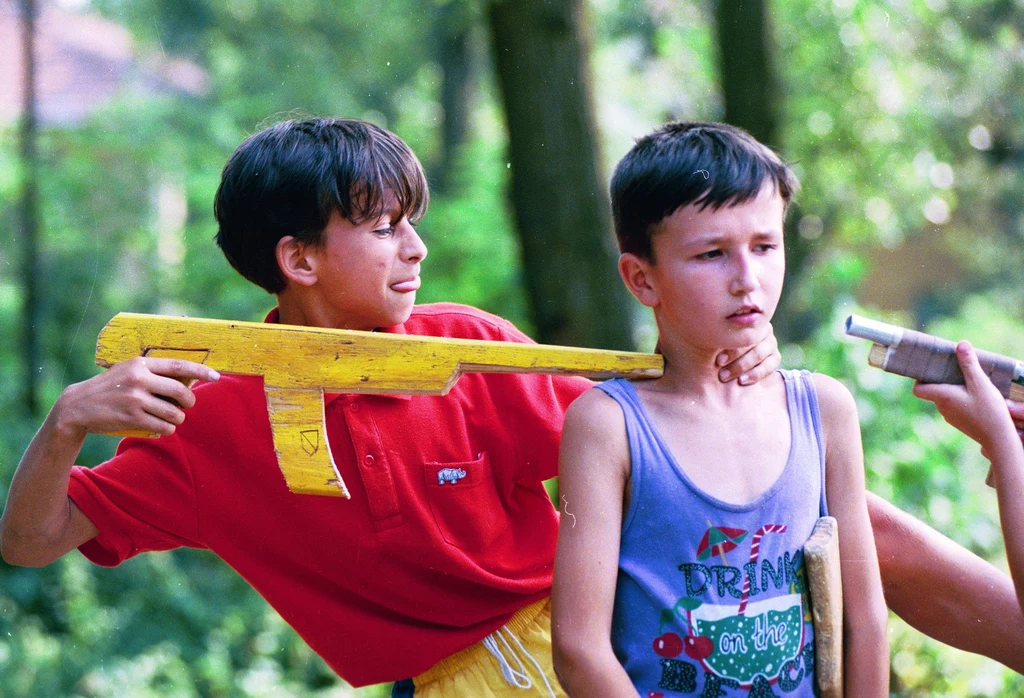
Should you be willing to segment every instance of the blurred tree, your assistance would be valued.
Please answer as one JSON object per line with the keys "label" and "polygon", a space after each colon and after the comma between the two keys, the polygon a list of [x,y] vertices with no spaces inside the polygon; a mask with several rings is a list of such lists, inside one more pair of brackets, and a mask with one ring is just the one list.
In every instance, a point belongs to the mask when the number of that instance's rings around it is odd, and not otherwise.
{"label": "blurred tree", "polygon": [[724,121],[747,130],[758,140],[772,147],[779,148],[777,82],[772,58],[774,46],[768,19],[768,6],[771,0],[717,0],[714,4],[715,21],[720,71],[720,78],[724,104]]}
{"label": "blurred tree", "polygon": [[22,344],[23,399],[26,412],[34,418],[39,406],[36,377],[39,364],[39,258],[40,212],[38,190],[37,109],[36,100],[36,0],[21,0],[23,69],[22,94],[23,107],[19,134],[22,176],[22,185],[20,215],[22,248],[21,269],[23,291],[21,340]]}
{"label": "blurred tree", "polygon": [[610,210],[600,163],[592,100],[583,0],[494,0],[487,9],[492,35],[494,60],[501,89],[509,137],[512,201],[523,250],[525,281],[540,342],[623,349],[634,346],[629,297],[616,273],[614,245],[610,227]]}
{"label": "blurred tree", "polygon": [[428,174],[431,187],[436,194],[449,189],[455,174],[458,153],[465,143],[470,129],[472,116],[472,99],[478,77],[474,68],[474,35],[476,5],[465,2],[447,2],[439,5],[435,10],[435,38],[437,60],[441,73],[440,105],[442,113],[441,144],[436,163]]}

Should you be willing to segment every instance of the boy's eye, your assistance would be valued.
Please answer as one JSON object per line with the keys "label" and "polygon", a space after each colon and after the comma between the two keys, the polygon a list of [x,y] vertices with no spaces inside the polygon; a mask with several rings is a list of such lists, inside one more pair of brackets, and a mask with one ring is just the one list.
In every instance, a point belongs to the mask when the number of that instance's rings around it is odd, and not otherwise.
{"label": "boy's eye", "polygon": [[376,235],[383,238],[391,236],[395,231],[395,227],[390,225],[385,227],[376,229],[372,232]]}
{"label": "boy's eye", "polygon": [[703,260],[707,260],[712,259],[718,257],[722,255],[722,251],[718,249],[710,250],[700,254],[696,255],[696,259]]}
{"label": "boy's eye", "polygon": [[755,251],[760,252],[765,252],[777,249],[778,245],[771,243],[764,243],[755,245]]}

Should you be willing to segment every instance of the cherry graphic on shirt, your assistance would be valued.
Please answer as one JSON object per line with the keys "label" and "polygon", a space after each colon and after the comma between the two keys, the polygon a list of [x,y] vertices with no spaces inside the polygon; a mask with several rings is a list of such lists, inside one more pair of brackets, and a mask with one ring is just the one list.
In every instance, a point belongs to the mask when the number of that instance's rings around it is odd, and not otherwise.
{"label": "cherry graphic on shirt", "polygon": [[666,624],[680,620],[687,625],[687,635],[682,638],[677,634],[672,632],[665,632],[655,639],[653,643],[653,649],[659,655],[666,658],[676,657],[684,651],[689,658],[699,661],[703,660],[712,654],[714,650],[714,644],[710,637],[699,635],[694,627],[687,618],[686,612],[692,611],[702,606],[702,600],[690,597],[683,597],[678,600],[672,608],[662,611],[658,631],[662,632]]}
{"label": "cherry graphic on shirt", "polygon": [[664,694],[660,692],[651,691],[647,694],[647,698],[664,698]]}
{"label": "cherry graphic on shirt", "polygon": [[711,655],[714,647],[713,642],[710,637],[704,636],[687,635],[683,642],[686,655],[695,660],[699,661],[704,659]]}
{"label": "cherry graphic on shirt", "polygon": [[662,657],[669,658],[676,657],[684,651],[684,643],[678,634],[671,632],[667,632],[653,640],[653,648],[656,653]]}

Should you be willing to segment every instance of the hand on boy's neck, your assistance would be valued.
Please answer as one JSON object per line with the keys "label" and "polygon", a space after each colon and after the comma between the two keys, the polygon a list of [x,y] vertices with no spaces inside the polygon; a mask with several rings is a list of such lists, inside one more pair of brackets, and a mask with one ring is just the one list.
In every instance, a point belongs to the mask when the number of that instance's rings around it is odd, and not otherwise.
{"label": "hand on boy's neck", "polygon": [[678,379],[683,379],[686,384],[711,384],[713,392],[719,392],[713,384],[735,388],[753,386],[774,374],[781,363],[777,342],[769,324],[768,333],[757,345],[727,349],[713,349],[693,347],[684,343],[667,342],[664,336],[659,339],[653,352],[666,356],[666,374],[672,381],[664,385],[665,389],[675,384]]}
{"label": "hand on boy's neck", "polygon": [[[768,366],[755,371],[741,371],[737,357],[756,349],[752,347],[729,351],[685,346],[666,347],[663,340],[659,342],[659,353],[665,355],[665,369],[662,378],[643,382],[650,390],[662,393],[672,393],[702,401],[730,403],[750,396],[757,391],[752,389],[767,382],[765,378],[772,375],[777,367],[777,354],[767,357]],[[723,366],[719,364],[718,357],[724,354],[734,357],[734,362]],[[732,376],[728,379],[723,378],[726,371]],[[744,376],[745,380],[739,380],[739,376]]]}

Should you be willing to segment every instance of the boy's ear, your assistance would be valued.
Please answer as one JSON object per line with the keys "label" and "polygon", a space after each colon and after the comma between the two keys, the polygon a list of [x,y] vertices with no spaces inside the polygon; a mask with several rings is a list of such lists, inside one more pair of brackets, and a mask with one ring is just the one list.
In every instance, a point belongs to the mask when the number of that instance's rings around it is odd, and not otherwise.
{"label": "boy's ear", "polygon": [[301,242],[290,235],[280,238],[275,250],[277,262],[280,270],[286,281],[303,286],[311,286],[317,282],[317,259],[310,244]]}
{"label": "boy's ear", "polygon": [[632,253],[622,253],[618,262],[619,273],[628,289],[637,299],[640,303],[648,307],[654,307],[658,301],[658,292],[651,273],[652,263]]}

